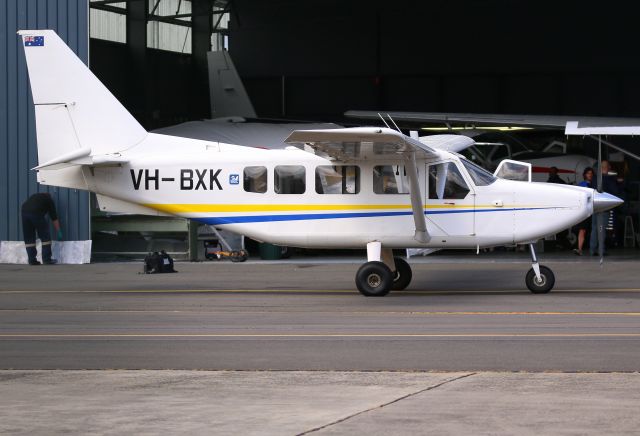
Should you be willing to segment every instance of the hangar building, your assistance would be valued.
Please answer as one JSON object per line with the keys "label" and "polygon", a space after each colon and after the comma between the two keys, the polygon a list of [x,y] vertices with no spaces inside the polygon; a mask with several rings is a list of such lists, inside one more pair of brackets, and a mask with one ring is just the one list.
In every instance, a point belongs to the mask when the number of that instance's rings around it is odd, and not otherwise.
{"label": "hangar building", "polygon": [[[517,2],[502,0],[445,2],[401,0],[390,2],[358,0],[343,1],[245,0],[6,0],[0,10],[0,61],[5,68],[0,69],[0,168],[5,181],[0,186],[0,240],[21,240],[19,204],[38,188],[32,168],[36,165],[34,117],[24,59],[15,31],[25,28],[54,28],[146,129],[152,130],[189,121],[211,118],[206,53],[211,50],[229,50],[259,117],[353,123],[342,116],[349,109],[442,112],[508,113],[640,117],[640,59],[632,54],[636,40],[634,5],[622,1],[614,7],[571,0],[559,3],[548,0]],[[187,223],[181,220],[149,221],[140,217],[118,221],[97,213],[87,192],[50,188],[62,212],[63,231],[68,239],[88,239],[100,232],[107,234],[145,229],[183,239],[174,251],[188,251]],[[625,158],[617,166],[626,176],[627,198],[638,231],[640,165],[636,160]],[[115,251],[136,253],[146,251],[149,247],[126,248],[135,242],[127,239]],[[637,152],[637,140],[620,139],[621,147]],[[594,154],[593,144],[579,142],[585,154]]]}

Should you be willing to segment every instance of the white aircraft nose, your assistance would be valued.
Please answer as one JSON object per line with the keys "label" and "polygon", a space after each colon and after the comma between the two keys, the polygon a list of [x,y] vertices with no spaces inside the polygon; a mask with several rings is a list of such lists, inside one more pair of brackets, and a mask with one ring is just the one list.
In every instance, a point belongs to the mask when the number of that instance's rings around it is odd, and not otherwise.
{"label": "white aircraft nose", "polygon": [[613,208],[623,203],[623,200],[613,195],[609,194],[605,192],[599,193],[601,192],[594,191],[593,206],[593,213],[603,212]]}

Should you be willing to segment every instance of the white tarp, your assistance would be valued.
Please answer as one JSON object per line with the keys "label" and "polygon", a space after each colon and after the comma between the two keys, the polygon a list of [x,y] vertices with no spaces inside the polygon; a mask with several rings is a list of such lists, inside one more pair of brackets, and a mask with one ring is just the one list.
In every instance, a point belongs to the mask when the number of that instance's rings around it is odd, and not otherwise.
{"label": "white tarp", "polygon": [[[52,241],[52,257],[62,264],[81,264],[90,263],[91,257],[91,240],[83,241]],[[17,264],[28,264],[28,259],[24,243],[20,241],[0,241],[0,263]],[[38,260],[42,261],[42,256],[41,241],[37,241]]]}

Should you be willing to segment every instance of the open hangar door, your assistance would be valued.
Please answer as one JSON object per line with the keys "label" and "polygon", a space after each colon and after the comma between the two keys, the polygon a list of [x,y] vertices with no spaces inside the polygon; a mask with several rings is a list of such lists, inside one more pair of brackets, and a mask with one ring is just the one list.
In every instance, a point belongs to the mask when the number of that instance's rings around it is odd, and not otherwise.
{"label": "open hangar door", "polygon": [[[210,118],[207,67],[207,51],[224,49],[227,38],[227,28],[231,7],[230,2],[225,0],[90,0],[90,68],[147,131],[188,121]],[[147,252],[164,249],[179,259],[189,258],[197,243],[195,239],[195,226],[191,226],[188,220],[167,217],[109,214],[101,212],[95,196],[92,196],[92,234],[94,259],[142,258]]]}
{"label": "open hangar door", "polygon": [[[569,115],[636,118],[640,116],[640,59],[628,55],[634,51],[634,5],[610,8],[573,0],[560,4],[547,0],[516,3],[498,0],[479,2],[468,0],[453,2],[399,0],[393,3],[378,1],[280,1],[236,0],[229,28],[229,49],[259,116],[299,119],[319,119],[343,124],[383,122],[342,117],[345,112],[351,110],[553,115]],[[626,202],[620,217],[618,245],[630,245],[632,238],[623,238],[625,230],[640,233],[639,202],[640,167],[636,159],[605,146],[603,153],[621,178]],[[588,137],[566,137],[562,131],[514,131],[499,133],[535,154],[550,146],[550,150],[597,158],[597,143]],[[640,142],[634,137],[617,137],[611,142],[639,156]],[[405,130],[417,129],[422,134],[436,133],[446,123],[404,124],[398,121]],[[582,175],[575,173],[570,183],[580,182]]]}
{"label": "open hangar door", "polygon": [[[342,114],[349,109],[496,113],[569,114],[638,117],[640,60],[626,55],[634,40],[632,12],[571,1],[559,5],[548,0],[515,4],[506,1],[418,2],[403,0],[392,3],[377,1],[278,1],[236,0],[231,2],[162,0],[96,1],[91,2],[92,23],[102,20],[102,35],[95,34],[100,25],[92,24],[91,62],[94,71],[146,128],[152,129],[210,117],[206,77],[206,50],[228,48],[259,117],[354,123],[353,119],[345,119]],[[637,201],[638,164],[624,158],[625,180],[629,203]],[[594,157],[594,145],[588,140],[570,140],[567,146]],[[109,20],[119,20],[120,41],[106,41],[115,27]],[[633,139],[617,140],[631,151],[636,147]],[[601,23],[600,31],[594,32],[591,22]],[[539,148],[549,143],[534,143]],[[559,142],[568,142],[561,134]]]}

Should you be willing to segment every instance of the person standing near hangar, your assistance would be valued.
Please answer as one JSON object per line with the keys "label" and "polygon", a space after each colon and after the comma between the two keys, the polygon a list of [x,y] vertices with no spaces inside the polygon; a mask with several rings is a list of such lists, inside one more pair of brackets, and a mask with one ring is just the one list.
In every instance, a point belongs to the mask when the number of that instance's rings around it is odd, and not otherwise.
{"label": "person standing near hangar", "polygon": [[58,240],[62,240],[62,233],[54,201],[49,193],[36,193],[23,203],[21,209],[24,240],[30,266],[41,264],[37,259],[36,236],[36,232],[41,241],[42,247],[42,259],[44,264],[54,264],[58,262],[52,258],[52,252],[50,230],[49,224],[46,215],[48,214],[54,226]]}

